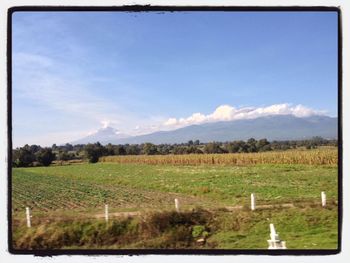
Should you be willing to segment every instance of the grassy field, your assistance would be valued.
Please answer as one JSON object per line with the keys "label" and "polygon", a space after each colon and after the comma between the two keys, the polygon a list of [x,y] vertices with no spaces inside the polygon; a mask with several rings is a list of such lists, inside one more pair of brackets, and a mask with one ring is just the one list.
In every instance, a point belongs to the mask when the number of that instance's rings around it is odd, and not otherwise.
{"label": "grassy field", "polygon": [[[64,248],[97,249],[143,248],[190,248],[203,249],[207,248],[234,249],[266,249],[269,236],[269,223],[274,223],[282,240],[287,240],[287,249],[337,249],[337,209],[333,204],[326,208],[310,206],[302,208],[257,210],[253,212],[245,209],[232,213],[221,211],[208,211],[196,209],[191,211],[177,213],[173,212],[162,212],[146,214],[140,217],[113,219],[106,224],[103,219],[76,220],[68,221],[63,220],[47,223],[45,220],[29,229],[25,226],[25,222],[15,222],[14,243],[15,248],[30,249]],[[206,236],[206,243],[198,243],[198,239]]]}
{"label": "grassy field", "polygon": [[105,202],[116,208],[161,208],[173,203],[174,197],[178,197],[183,204],[223,206],[227,205],[248,204],[251,193],[256,193],[258,203],[282,203],[302,201],[319,201],[321,191],[326,191],[329,200],[337,200],[337,167],[326,166],[292,165],[219,166],[176,166],[129,164],[98,163],[64,166],[28,168],[13,168],[13,211],[23,210],[25,206],[29,206],[36,210],[42,210],[101,207]]}
{"label": "grassy field", "polygon": [[[198,248],[193,232],[199,224],[207,232],[206,243],[199,246],[201,248],[253,248],[266,249],[270,222],[275,223],[281,238],[287,240],[288,248],[308,249],[313,248],[337,248],[337,165],[277,164],[231,165],[152,165],[137,163],[107,163],[87,164],[80,164],[61,166],[26,168],[14,168],[12,178],[13,183],[12,192],[14,238],[15,246],[25,248],[51,247],[122,248],[149,248],[153,247],[182,248]],[[181,210],[186,218],[174,223],[163,229],[148,230],[142,222],[147,222],[151,225],[154,217],[165,217],[174,210],[174,198],[179,198]],[[103,214],[106,202],[110,208],[110,213],[133,211],[141,212],[143,220],[138,217],[131,219],[112,218],[107,230],[102,219],[96,219],[96,214]],[[249,210],[250,194],[256,193],[257,205],[294,203],[295,208],[283,208],[259,209],[253,212]],[[198,222],[186,214],[199,207],[206,211],[205,220]],[[26,229],[24,210],[27,205],[32,209],[32,229]],[[327,192],[327,209],[320,207],[320,191]],[[91,239],[91,233],[102,235],[99,240]],[[228,211],[236,206],[244,206],[241,210]],[[76,233],[73,239],[67,238],[68,233]],[[122,239],[123,235],[136,238]],[[45,244],[45,236],[50,237]]]}

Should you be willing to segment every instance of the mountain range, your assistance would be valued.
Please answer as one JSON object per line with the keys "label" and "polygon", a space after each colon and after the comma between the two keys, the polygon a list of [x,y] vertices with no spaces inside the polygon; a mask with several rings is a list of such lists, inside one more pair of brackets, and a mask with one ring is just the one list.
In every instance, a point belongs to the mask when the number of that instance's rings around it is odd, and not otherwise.
{"label": "mountain range", "polygon": [[72,144],[83,144],[99,142],[104,144],[108,144],[110,142],[129,137],[129,136],[119,132],[118,130],[108,126],[99,129],[95,132],[81,139],[72,142]]}
{"label": "mountain range", "polygon": [[272,116],[261,117],[253,119],[249,119],[230,121],[224,121],[192,125],[169,131],[160,131],[148,134],[136,136],[128,136],[119,132],[113,128],[109,127],[99,129],[97,132],[79,140],[72,142],[74,144],[78,144],[93,143],[98,141],[102,144],[106,144],[110,143],[115,144],[138,144],[148,142],[156,144],[169,143],[184,143],[190,140],[200,140],[201,142],[220,141],[246,140],[250,138],[260,139],[265,138],[269,140],[293,140],[308,139],[316,136],[320,136],[326,139],[337,139],[338,119],[335,117],[330,117],[322,115],[316,115],[308,117],[297,117],[293,115],[270,115]]}

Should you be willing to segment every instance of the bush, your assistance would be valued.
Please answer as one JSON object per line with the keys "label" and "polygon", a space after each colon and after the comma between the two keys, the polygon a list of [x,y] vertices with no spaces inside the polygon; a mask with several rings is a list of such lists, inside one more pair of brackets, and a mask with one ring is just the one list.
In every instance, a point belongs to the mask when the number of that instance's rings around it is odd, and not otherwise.
{"label": "bush", "polygon": [[44,166],[49,166],[55,158],[55,154],[52,152],[51,148],[46,148],[39,150],[36,154],[36,158],[39,163],[40,164]]}
{"label": "bush", "polygon": [[205,237],[209,235],[208,228],[212,221],[214,215],[207,211],[199,209],[194,209],[193,211],[176,213],[175,211],[165,212],[158,212],[144,215],[142,218],[130,218],[111,220],[106,224],[103,220],[95,221],[74,221],[43,223],[39,225],[35,224],[32,228],[20,227],[16,229],[14,241],[14,247],[17,249],[57,249],[67,247],[87,247],[91,248],[112,247],[116,248],[121,247],[126,247],[132,244],[137,244],[138,247],[157,248],[183,248],[194,247],[197,237]]}
{"label": "bush", "polygon": [[27,167],[32,165],[32,164],[36,159],[36,158],[35,154],[31,151],[29,146],[27,145],[23,147],[15,150],[13,152],[13,163],[15,167]]}
{"label": "bush", "polygon": [[199,225],[195,225],[194,227],[193,225],[192,232],[192,237],[195,238],[200,237],[205,230],[205,226]]}
{"label": "bush", "polygon": [[103,156],[104,151],[104,147],[99,143],[94,143],[96,144],[87,144],[84,148],[85,156],[87,160],[91,163],[95,163],[98,162],[99,157]]}
{"label": "bush", "polygon": [[158,154],[158,152],[157,148],[154,144],[150,143],[145,143],[143,146],[143,150],[142,150],[144,154],[149,155],[153,155]]}

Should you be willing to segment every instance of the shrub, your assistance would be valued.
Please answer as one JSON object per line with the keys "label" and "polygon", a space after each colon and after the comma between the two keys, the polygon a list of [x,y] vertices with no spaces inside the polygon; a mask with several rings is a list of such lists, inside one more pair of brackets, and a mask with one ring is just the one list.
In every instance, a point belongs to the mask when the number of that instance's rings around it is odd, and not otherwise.
{"label": "shrub", "polygon": [[104,147],[99,143],[94,143],[96,144],[87,144],[84,148],[85,156],[87,160],[91,163],[96,163],[99,159],[99,157],[103,156]]}
{"label": "shrub", "polygon": [[201,236],[202,234],[205,230],[205,226],[199,225],[195,225],[194,227],[193,225],[192,232],[192,237],[196,238]]}
{"label": "shrub", "polygon": [[55,154],[52,152],[51,148],[45,148],[40,150],[36,153],[37,162],[38,161],[41,165],[45,166],[49,166],[55,158]]}

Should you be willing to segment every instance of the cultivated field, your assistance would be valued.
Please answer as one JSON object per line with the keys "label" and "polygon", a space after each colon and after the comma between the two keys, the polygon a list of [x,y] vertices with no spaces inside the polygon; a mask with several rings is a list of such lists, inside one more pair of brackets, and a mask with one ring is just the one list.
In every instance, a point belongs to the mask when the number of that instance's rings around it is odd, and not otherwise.
{"label": "cultivated field", "polygon": [[144,156],[140,155],[120,156],[113,156],[101,157],[100,161],[105,162],[128,163],[157,164],[186,165],[218,164],[221,165],[240,165],[263,164],[297,164],[320,165],[336,165],[338,162],[337,148],[333,147],[325,147],[317,150],[298,150],[276,151],[257,153],[252,153],[214,154],[192,154],[170,155],[156,155]]}
{"label": "cultivated field", "polygon": [[[320,151],[284,152],[253,154],[213,155],[105,157],[101,163],[29,168],[14,168],[12,177],[14,245],[20,248],[171,248],[249,248],[266,249],[269,236],[268,223],[274,223],[281,238],[287,240],[287,248],[312,249],[337,248],[337,151],[328,149]],[[32,227],[28,230],[25,219],[25,210],[27,206],[32,209]],[[107,228],[103,216],[105,203],[109,205],[110,219]],[[327,193],[327,208],[321,208],[320,197],[321,190]],[[251,193],[255,193],[257,210],[253,211],[249,209]],[[180,201],[180,213],[174,212],[174,197]],[[203,236],[206,242],[199,245],[196,240]],[[133,218],[123,218],[129,215]]]}

